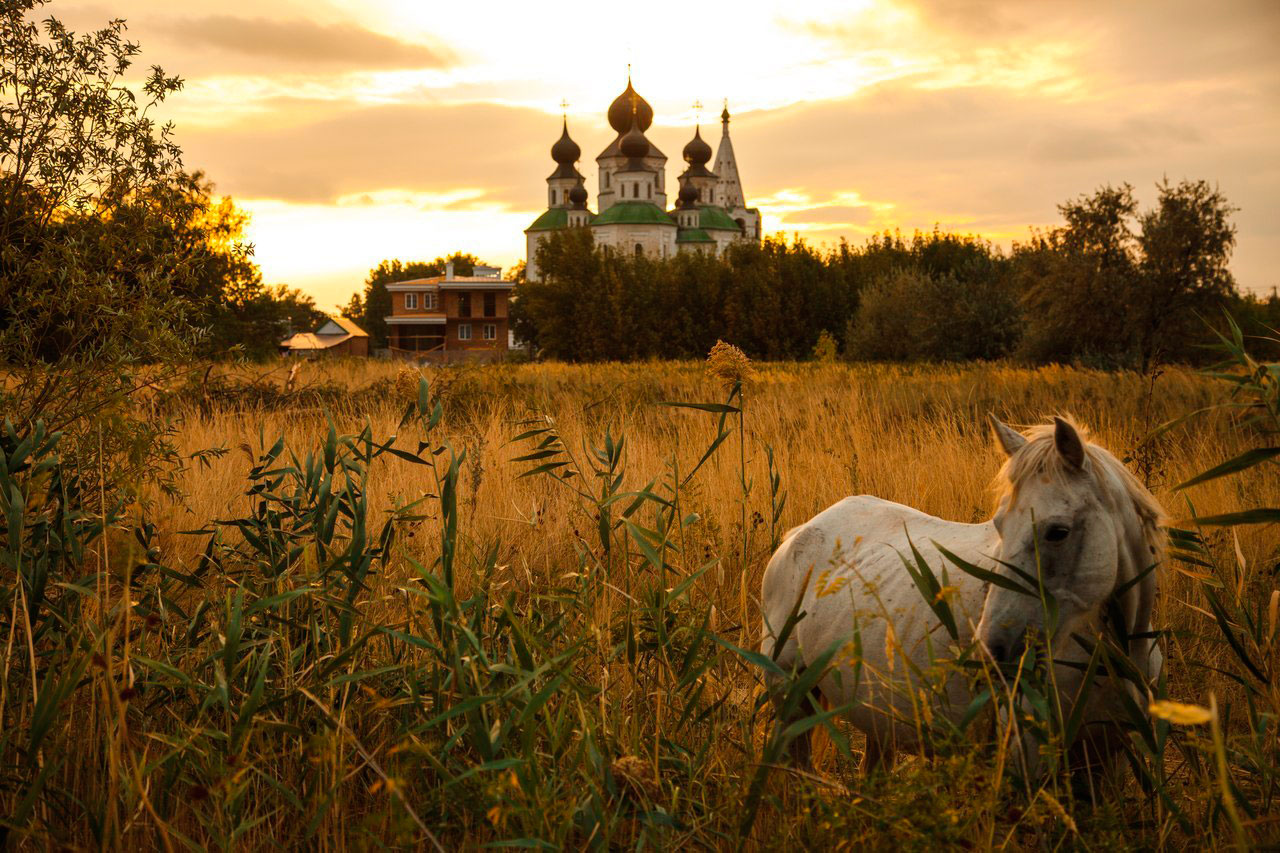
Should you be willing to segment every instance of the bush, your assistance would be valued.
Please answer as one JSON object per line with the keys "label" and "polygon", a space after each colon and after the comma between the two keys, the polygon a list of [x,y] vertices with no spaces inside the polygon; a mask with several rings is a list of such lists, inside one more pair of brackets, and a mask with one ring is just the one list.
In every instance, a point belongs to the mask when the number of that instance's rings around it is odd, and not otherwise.
{"label": "bush", "polygon": [[997,358],[1007,355],[1015,345],[1020,331],[1020,316],[1012,292],[1003,281],[980,278],[964,283],[952,273],[933,275],[918,269],[906,268],[892,273],[864,291],[861,305],[847,332],[847,353],[853,359],[887,361],[954,361]]}

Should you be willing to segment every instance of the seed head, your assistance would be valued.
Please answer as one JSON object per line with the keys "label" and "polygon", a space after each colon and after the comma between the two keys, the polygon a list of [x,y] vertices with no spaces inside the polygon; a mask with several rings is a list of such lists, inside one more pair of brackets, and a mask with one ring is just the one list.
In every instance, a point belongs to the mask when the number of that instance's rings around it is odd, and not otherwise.
{"label": "seed head", "polygon": [[755,372],[748,357],[738,348],[719,339],[711,350],[707,360],[707,373],[711,376],[719,379],[728,387],[740,382],[745,385],[754,377]]}

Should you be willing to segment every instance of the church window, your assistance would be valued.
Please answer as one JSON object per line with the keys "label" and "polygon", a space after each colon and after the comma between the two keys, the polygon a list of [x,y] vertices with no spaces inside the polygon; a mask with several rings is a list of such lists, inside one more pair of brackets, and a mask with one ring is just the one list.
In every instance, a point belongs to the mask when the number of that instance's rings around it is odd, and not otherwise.
{"label": "church window", "polygon": [[554,205],[556,202],[556,190],[552,188],[550,192],[551,196],[551,203]]}
{"label": "church window", "polygon": [[640,258],[643,254],[643,246],[639,243],[635,243],[635,255]]}
{"label": "church window", "polygon": [[650,184],[646,184],[646,198],[651,198],[651,191],[652,187]]}

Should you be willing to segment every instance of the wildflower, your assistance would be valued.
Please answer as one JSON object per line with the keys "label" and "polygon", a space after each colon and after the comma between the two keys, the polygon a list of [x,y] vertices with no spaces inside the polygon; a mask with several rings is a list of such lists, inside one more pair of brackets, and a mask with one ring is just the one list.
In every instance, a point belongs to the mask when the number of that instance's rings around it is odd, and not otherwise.
{"label": "wildflower", "polygon": [[1049,808],[1070,831],[1075,834],[1079,833],[1078,827],[1073,818],[1066,810],[1062,803],[1049,793],[1047,790],[1042,789],[1039,793],[1041,797],[1048,804]]}
{"label": "wildflower", "polygon": [[1212,715],[1210,710],[1198,705],[1177,702],[1169,700],[1158,700],[1151,703],[1148,711],[1155,717],[1177,725],[1195,725],[1210,722]]}
{"label": "wildflower", "polygon": [[418,399],[419,382],[424,376],[419,370],[412,367],[405,366],[400,368],[395,378],[396,397],[401,400],[412,402]]}
{"label": "wildflower", "polygon": [[747,384],[754,378],[755,372],[748,357],[738,348],[719,339],[709,353],[707,361],[707,373],[711,376],[722,380],[728,388],[739,383]]}
{"label": "wildflower", "polygon": [[624,784],[633,794],[645,796],[650,799],[656,799],[661,792],[661,788],[650,764],[639,756],[630,755],[617,758],[612,762],[611,769],[613,776]]}

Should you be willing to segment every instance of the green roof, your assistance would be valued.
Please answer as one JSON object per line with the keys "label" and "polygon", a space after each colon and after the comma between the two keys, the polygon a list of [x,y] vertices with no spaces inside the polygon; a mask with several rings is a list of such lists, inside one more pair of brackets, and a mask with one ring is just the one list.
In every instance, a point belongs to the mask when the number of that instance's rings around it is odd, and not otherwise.
{"label": "green roof", "polygon": [[637,201],[617,202],[601,213],[593,220],[592,225],[596,226],[614,224],[646,224],[669,225],[674,226],[673,220],[660,208],[651,202]]}
{"label": "green roof", "polygon": [[715,242],[713,238],[704,230],[699,228],[686,228],[680,230],[676,239],[676,243],[702,243]]}
{"label": "green roof", "polygon": [[700,218],[699,223],[702,229],[723,230],[731,230],[739,233],[741,229],[736,221],[732,219],[724,209],[716,206],[700,206]]}
{"label": "green roof", "polygon": [[550,208],[538,217],[526,231],[541,231],[556,230],[566,228],[568,223],[568,210],[564,208]]}
{"label": "green roof", "polygon": [[[525,229],[526,233],[536,231],[546,231],[563,229],[568,227],[568,217],[569,209],[563,208],[551,208],[539,216],[529,228]],[[595,215],[587,211],[588,224],[594,219]]]}

